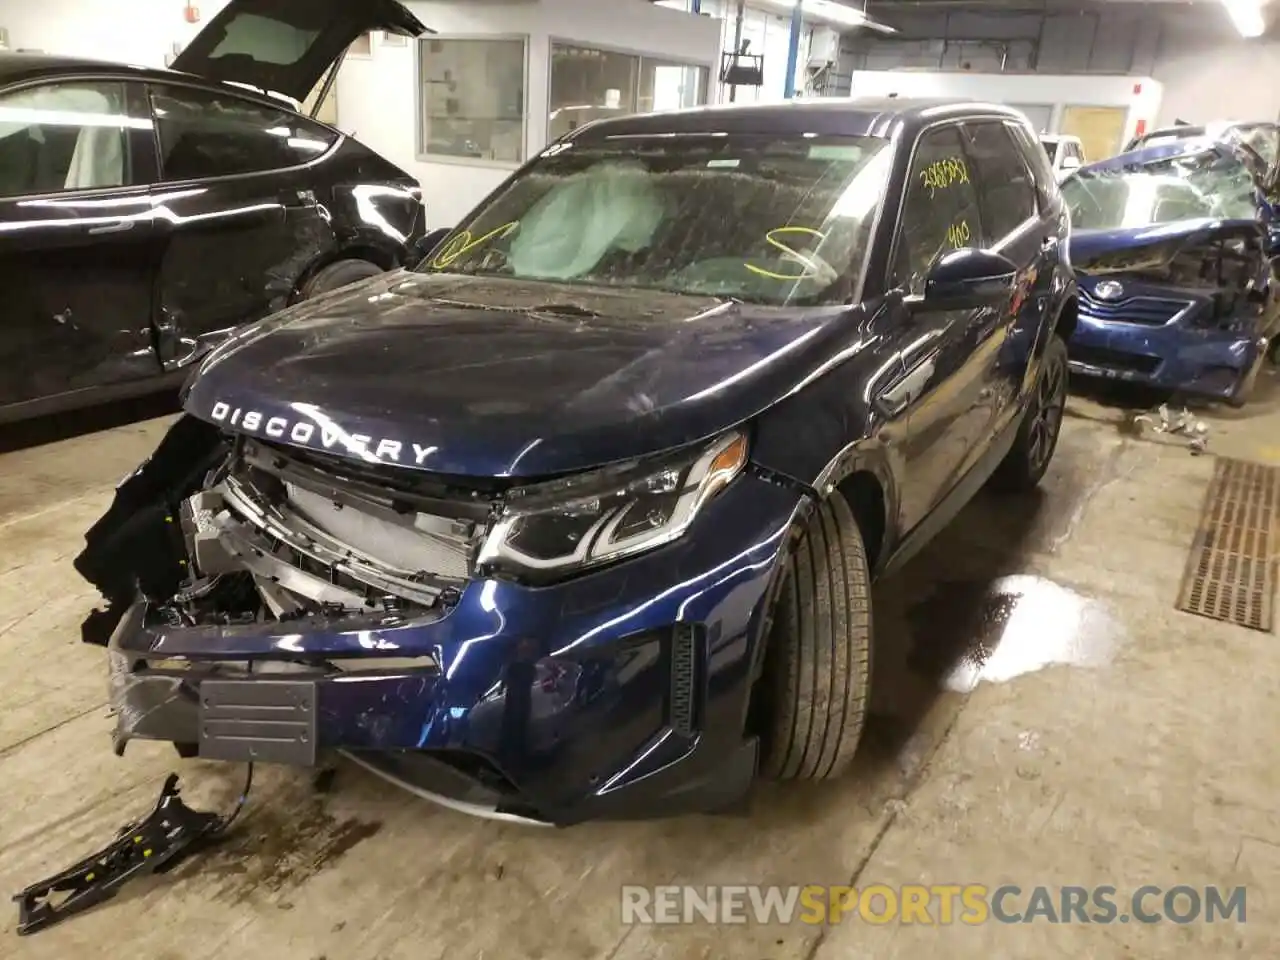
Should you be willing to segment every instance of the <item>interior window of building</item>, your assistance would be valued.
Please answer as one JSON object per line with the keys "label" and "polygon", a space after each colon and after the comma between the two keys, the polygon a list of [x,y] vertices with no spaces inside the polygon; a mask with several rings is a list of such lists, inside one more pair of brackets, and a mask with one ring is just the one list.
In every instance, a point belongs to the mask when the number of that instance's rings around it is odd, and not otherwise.
{"label": "interior window of building", "polygon": [[708,71],[706,67],[642,58],[638,104],[638,112],[660,111],[698,106],[706,102],[708,77]]}
{"label": "interior window of building", "polygon": [[550,80],[550,109],[548,121],[548,141],[552,142],[590,121],[642,112],[660,111],[695,106],[706,102],[708,75],[706,67],[557,42],[552,45]]}
{"label": "interior window of building", "polygon": [[419,153],[423,156],[465,157],[507,163],[519,163],[524,159],[526,42],[524,38],[432,38],[419,41],[420,104]]}
{"label": "interior window of building", "polygon": [[624,115],[637,112],[640,65],[639,56],[553,42],[550,75],[550,110],[548,124],[548,141],[552,142],[582,125],[598,119]]}

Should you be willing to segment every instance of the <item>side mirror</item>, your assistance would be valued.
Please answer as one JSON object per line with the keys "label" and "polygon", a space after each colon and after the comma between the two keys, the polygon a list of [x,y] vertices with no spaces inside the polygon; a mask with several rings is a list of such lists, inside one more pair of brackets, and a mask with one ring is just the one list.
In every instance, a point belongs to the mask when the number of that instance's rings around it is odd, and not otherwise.
{"label": "side mirror", "polygon": [[963,248],[939,255],[932,264],[926,280],[923,304],[929,310],[950,310],[973,309],[1000,304],[1012,295],[1016,281],[1017,266],[1003,255],[989,251],[971,248]]}
{"label": "side mirror", "polygon": [[419,261],[424,260],[453,232],[453,228],[438,228],[430,231],[416,243],[414,252]]}

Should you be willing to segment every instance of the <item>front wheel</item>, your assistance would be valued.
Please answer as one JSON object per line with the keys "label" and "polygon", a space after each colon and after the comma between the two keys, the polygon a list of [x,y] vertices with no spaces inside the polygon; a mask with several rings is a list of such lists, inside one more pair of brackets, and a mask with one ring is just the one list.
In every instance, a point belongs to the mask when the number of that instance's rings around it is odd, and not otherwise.
{"label": "front wheel", "polygon": [[1054,333],[1047,345],[1034,392],[1012,447],[991,478],[992,487],[1009,492],[1030,490],[1039,483],[1051,462],[1059,437],[1066,403],[1068,374],[1068,353],[1065,341]]}
{"label": "front wheel", "polygon": [[306,300],[379,275],[386,271],[374,263],[360,259],[343,259],[327,265],[318,271],[305,283],[300,291],[299,300]]}
{"label": "front wheel", "polygon": [[814,509],[782,572],[783,580],[771,617],[763,672],[753,705],[762,737],[761,775],[775,779],[832,779],[844,772],[852,762],[862,731],[870,689],[872,625],[869,569],[863,539],[851,508],[838,491]]}

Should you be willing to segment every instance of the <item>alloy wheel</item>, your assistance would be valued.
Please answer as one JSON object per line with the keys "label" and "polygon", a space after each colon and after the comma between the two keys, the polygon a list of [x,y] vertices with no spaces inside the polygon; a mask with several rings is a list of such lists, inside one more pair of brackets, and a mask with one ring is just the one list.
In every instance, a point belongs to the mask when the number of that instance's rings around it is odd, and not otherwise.
{"label": "alloy wheel", "polygon": [[1029,438],[1029,465],[1033,471],[1039,471],[1051,455],[1056,444],[1065,406],[1066,392],[1066,367],[1060,362],[1051,362],[1042,372],[1037,388],[1036,403]]}

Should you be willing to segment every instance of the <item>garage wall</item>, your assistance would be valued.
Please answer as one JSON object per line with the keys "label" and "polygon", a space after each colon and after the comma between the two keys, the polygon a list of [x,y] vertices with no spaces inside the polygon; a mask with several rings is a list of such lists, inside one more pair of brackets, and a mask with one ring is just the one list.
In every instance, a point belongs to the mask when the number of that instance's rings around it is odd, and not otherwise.
{"label": "garage wall", "polygon": [[1166,31],[1162,53],[1152,73],[1164,84],[1164,100],[1161,112],[1161,124],[1168,124],[1179,118],[1193,122],[1202,122],[1223,117],[1268,120],[1280,119],[1280,40],[1247,41],[1192,29],[1190,25],[1175,25]]}
{"label": "garage wall", "polygon": [[[718,22],[638,0],[528,0],[521,2],[419,0],[408,4],[424,23],[443,34],[527,35],[529,39],[529,67],[527,75],[527,154],[546,146],[548,70],[551,39],[656,56],[709,66],[713,76],[718,68],[720,33]],[[417,160],[415,103],[416,65],[414,47],[377,47],[369,60],[347,59],[337,84],[339,125],[417,176],[421,180],[432,226],[451,226],[510,174],[513,167],[466,159]]]}
{"label": "garage wall", "polygon": [[1117,74],[1155,77],[1165,89],[1156,122],[1163,125],[1177,118],[1198,122],[1225,117],[1273,119],[1280,115],[1280,73],[1272,66],[1280,62],[1280,42],[1240,39],[1219,4],[1112,3],[1055,10],[1051,1],[1048,12],[926,11],[888,2],[876,6],[876,16],[898,28],[901,34],[893,39],[847,34],[842,49],[839,93],[846,92],[854,70],[916,69],[985,72],[1005,71],[1051,74]]}
{"label": "garage wall", "polygon": [[225,5],[226,0],[198,0],[202,23],[190,25],[183,16],[185,0],[14,0],[0,0],[0,27],[8,28],[10,49],[29,48],[52,53],[108,59],[146,66],[162,67],[175,42],[184,44]]}

